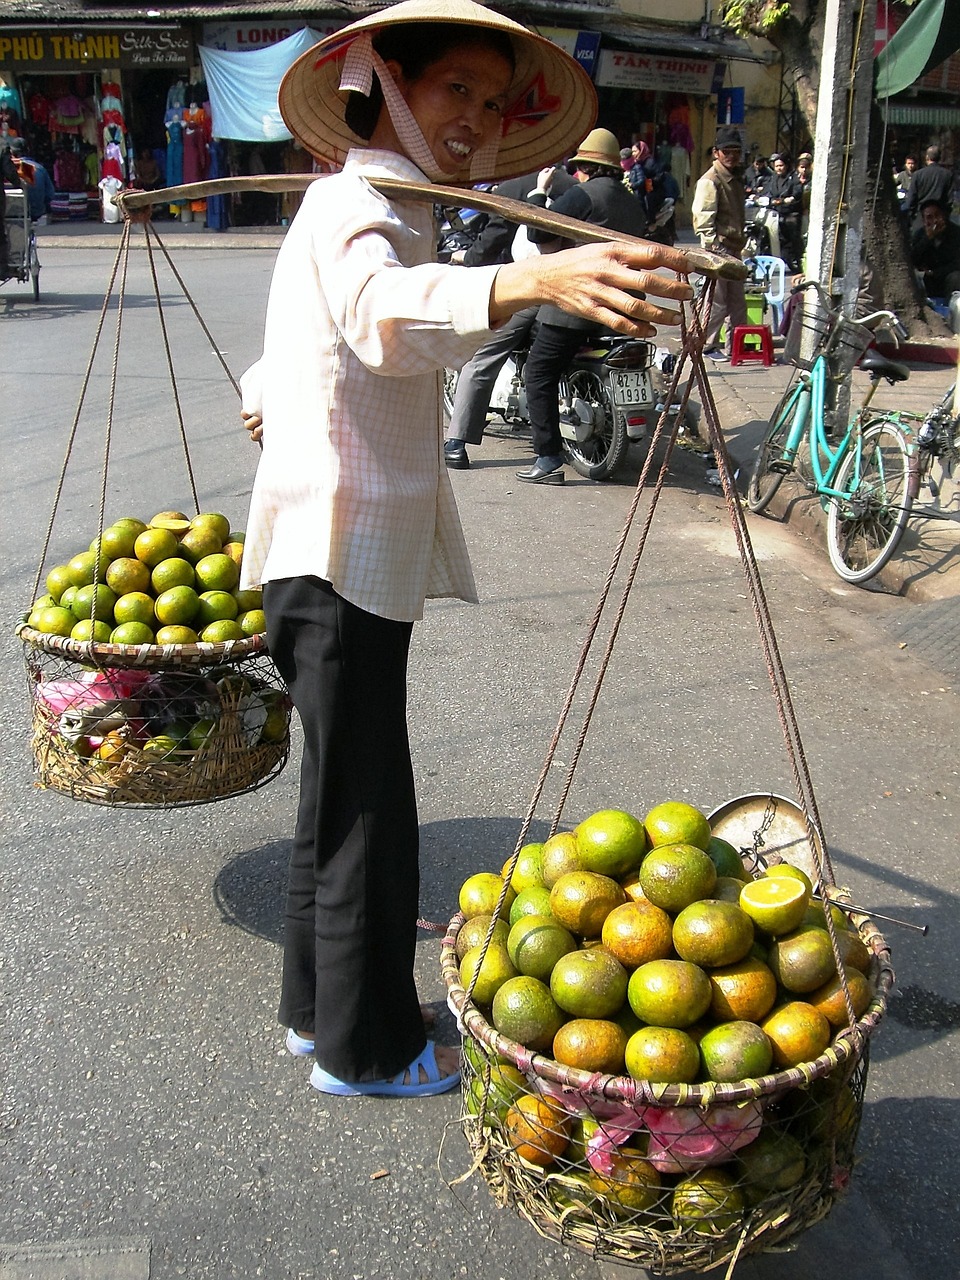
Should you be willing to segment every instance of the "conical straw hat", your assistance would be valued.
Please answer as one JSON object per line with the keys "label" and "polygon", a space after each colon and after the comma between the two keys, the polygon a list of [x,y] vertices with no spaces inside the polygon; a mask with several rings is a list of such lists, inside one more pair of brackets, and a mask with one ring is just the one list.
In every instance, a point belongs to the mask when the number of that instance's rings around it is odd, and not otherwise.
{"label": "conical straw hat", "polygon": [[592,82],[579,64],[559,47],[508,18],[470,0],[404,0],[353,23],[314,45],[289,68],[279,88],[279,106],[284,120],[294,137],[317,158],[341,166],[350,148],[368,146],[367,141],[354,133],[344,121],[348,94],[339,90],[344,57],[354,38],[365,31],[372,34],[389,25],[415,22],[450,23],[501,31],[511,38],[517,66],[504,117],[504,132],[490,173],[463,172],[448,180],[455,184],[468,184],[520,176],[568,157],[595,123],[598,102]]}

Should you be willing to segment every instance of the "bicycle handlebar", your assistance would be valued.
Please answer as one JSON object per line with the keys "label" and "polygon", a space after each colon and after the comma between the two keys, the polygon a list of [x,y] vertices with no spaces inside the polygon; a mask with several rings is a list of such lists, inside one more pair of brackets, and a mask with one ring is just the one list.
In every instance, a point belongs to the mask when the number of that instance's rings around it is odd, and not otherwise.
{"label": "bicycle handlebar", "polygon": [[[855,317],[853,322],[873,331],[887,323],[893,336],[895,345],[899,346],[902,327],[898,316],[890,310],[881,310],[862,316]],[[831,297],[817,280],[803,280],[790,290],[791,296],[811,288],[815,290],[822,305],[832,318],[842,317],[846,319],[841,310],[834,305]]]}

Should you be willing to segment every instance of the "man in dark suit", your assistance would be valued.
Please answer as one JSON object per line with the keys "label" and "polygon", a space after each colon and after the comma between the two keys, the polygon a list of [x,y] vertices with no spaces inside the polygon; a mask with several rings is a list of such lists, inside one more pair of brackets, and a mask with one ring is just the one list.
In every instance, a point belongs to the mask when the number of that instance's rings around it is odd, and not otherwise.
{"label": "man in dark suit", "polygon": [[925,163],[913,176],[903,207],[904,214],[911,222],[915,231],[921,227],[921,208],[930,201],[940,204],[946,215],[950,212],[950,197],[953,181],[952,171],[940,164],[941,154],[939,146],[932,145],[925,151]]}
{"label": "man in dark suit", "polygon": [[[444,452],[447,468],[463,470],[471,467],[466,445],[481,445],[490,399],[498,374],[511,353],[524,345],[536,319],[537,307],[517,312],[497,330],[462,369],[458,380]],[[455,252],[451,257],[451,263],[469,266],[480,266],[513,261],[514,243],[520,230],[519,224],[511,223],[498,214],[491,214],[476,240],[468,249]],[[505,181],[497,187],[497,194],[523,202],[537,187],[540,180],[547,181],[548,169],[543,172]],[[559,194],[573,184],[573,179],[561,168],[550,168],[551,192]]]}
{"label": "man in dark suit", "polygon": [[[562,443],[559,422],[559,382],[571,359],[597,325],[546,304],[537,311],[538,330],[524,369],[527,403],[536,458],[532,465],[516,473],[520,480],[532,483],[560,484],[564,482]],[[611,131],[599,127],[588,135],[571,161],[578,182],[553,203],[551,211],[641,237],[647,233],[647,218],[643,204],[623,184],[618,140]],[[536,243],[547,243],[556,238],[531,228],[528,235]],[[546,193],[533,193],[529,200],[546,203]]]}
{"label": "man in dark suit", "polygon": [[960,290],[960,227],[948,220],[940,204],[935,201],[928,201],[921,208],[921,226],[913,235],[911,241],[911,263],[921,275],[927,297],[949,299],[954,291]]}

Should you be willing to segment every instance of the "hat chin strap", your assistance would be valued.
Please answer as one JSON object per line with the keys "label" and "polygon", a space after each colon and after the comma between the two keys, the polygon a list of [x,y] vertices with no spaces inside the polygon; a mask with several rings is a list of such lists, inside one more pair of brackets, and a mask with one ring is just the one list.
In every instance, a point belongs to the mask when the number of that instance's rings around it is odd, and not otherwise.
{"label": "hat chin strap", "polygon": [[[418,123],[384,62],[372,47],[372,37],[364,32],[352,41],[347,51],[339,87],[341,91],[356,91],[369,98],[372,90],[372,78],[375,71],[380,82],[385,104],[394,129],[407,157],[433,182],[448,181],[450,175],[439,167]],[[499,135],[472,155],[470,169],[471,176],[490,173],[499,147]]]}

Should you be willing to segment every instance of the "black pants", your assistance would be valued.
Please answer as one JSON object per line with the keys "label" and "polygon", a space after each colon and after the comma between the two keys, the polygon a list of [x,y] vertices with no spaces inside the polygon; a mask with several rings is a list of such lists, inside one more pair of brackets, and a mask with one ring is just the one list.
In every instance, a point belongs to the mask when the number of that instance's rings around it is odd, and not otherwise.
{"label": "black pants", "polygon": [[561,377],[567,370],[574,355],[588,339],[589,331],[540,323],[524,368],[524,377],[534,452],[540,457],[562,457],[562,441],[559,425],[559,385]]}
{"label": "black pants", "polygon": [[357,1082],[393,1077],[413,1061],[426,1045],[414,974],[419,897],[418,822],[406,722],[406,668],[412,624],[380,618],[344,601],[327,581],[309,576],[266,583],[264,589],[268,644],[300,716],[304,737],[298,817],[290,861],[279,1019],[282,1024],[315,1035],[315,1056],[322,1067],[341,1080]]}

